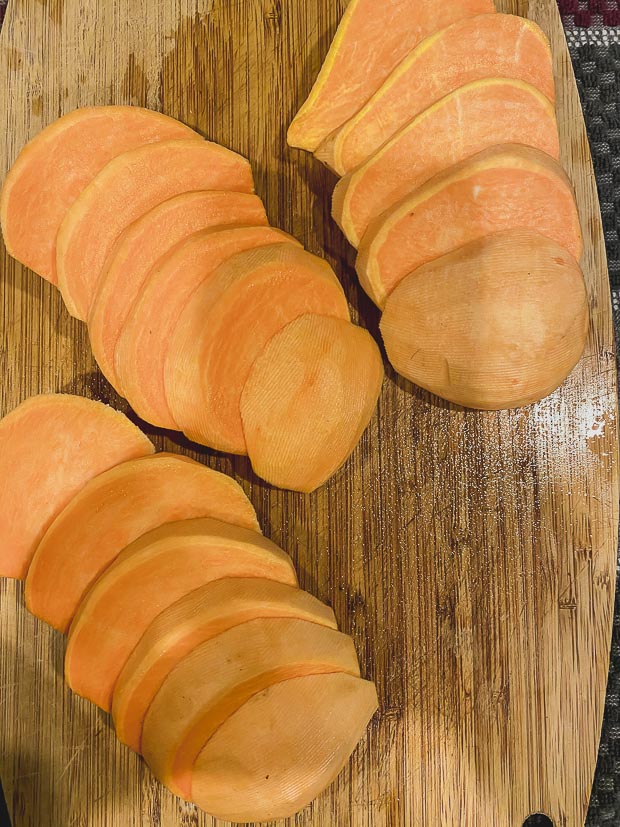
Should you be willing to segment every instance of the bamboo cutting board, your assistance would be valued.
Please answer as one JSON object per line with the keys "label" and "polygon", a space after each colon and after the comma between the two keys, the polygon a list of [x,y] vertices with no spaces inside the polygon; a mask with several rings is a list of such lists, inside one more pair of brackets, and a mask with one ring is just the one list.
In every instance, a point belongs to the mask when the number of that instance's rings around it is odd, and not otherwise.
{"label": "bamboo cutting board", "polygon": [[[432,398],[388,372],[377,415],[354,456],[328,485],[310,497],[275,490],[255,479],[247,461],[201,451],[176,437],[156,432],[156,445],[193,456],[238,478],[256,506],[265,533],[293,554],[303,586],[333,605],[343,629],[354,634],[365,675],[377,681],[381,708],[352,761],[335,785],[289,825],[326,827],[519,827],[531,812],[547,812],[557,827],[581,825],[587,810],[603,710],[614,594],[618,495],[616,380],[610,300],[599,209],[580,105],[555,3],[545,0],[502,0],[500,9],[529,15],[549,33],[554,47],[564,161],[576,187],[586,242],[585,271],[593,315],[586,355],[563,389],[532,408],[499,414],[467,412]],[[0,42],[0,175],[26,140],[53,119],[81,104],[136,103],[163,110],[250,158],[272,222],[290,232],[333,264],[361,321],[378,336],[378,316],[354,280],[353,256],[328,215],[333,178],[306,154],[286,148],[285,128],[309,89],[345,5],[337,0],[11,0]],[[62,681],[64,639],[25,613],[21,585],[5,581],[0,587],[0,769],[15,827],[203,827],[214,822],[163,790],[136,756],[115,741],[108,717],[69,693]],[[123,407],[96,370],[83,325],[70,319],[54,289],[1,253],[0,413],[4,414],[31,393],[65,390],[108,400]]]}

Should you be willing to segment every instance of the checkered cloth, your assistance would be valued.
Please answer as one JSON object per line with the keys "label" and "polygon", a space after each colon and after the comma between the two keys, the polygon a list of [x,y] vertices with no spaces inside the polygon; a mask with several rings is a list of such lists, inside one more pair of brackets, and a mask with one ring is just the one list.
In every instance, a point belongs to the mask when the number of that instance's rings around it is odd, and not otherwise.
{"label": "checkered cloth", "polygon": [[[620,0],[558,0],[564,23],[586,117],[600,198],[607,247],[616,334],[620,333],[620,14]],[[620,824],[620,599],[615,612],[611,665],[604,724],[598,764],[588,820],[588,827],[611,827]],[[547,827],[549,820],[532,818],[528,822],[528,827]],[[0,26],[3,18],[7,0],[0,0]],[[618,575],[620,585],[620,565]]]}

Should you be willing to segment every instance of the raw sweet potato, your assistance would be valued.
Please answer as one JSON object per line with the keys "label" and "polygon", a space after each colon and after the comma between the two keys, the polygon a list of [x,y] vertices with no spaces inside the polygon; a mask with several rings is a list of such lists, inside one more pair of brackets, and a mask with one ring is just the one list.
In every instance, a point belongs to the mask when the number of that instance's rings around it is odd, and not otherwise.
{"label": "raw sweet potato", "polygon": [[118,155],[141,145],[164,140],[187,139],[202,140],[199,135],[183,124],[159,113],[133,106],[102,106],[78,109],[60,118],[43,130],[23,148],[5,180],[0,200],[0,215],[6,248],[9,254],[52,283],[57,283],[55,257],[57,233],[65,214],[83,190],[110,160]]}
{"label": "raw sweet potato", "polygon": [[518,16],[506,14],[486,14],[462,19],[428,37],[405,58],[359,112],[324,142],[316,151],[316,156],[341,176],[361,165],[411,120],[449,93],[466,84],[489,77],[514,78],[534,85],[553,103],[555,96],[551,49],[545,34],[534,22]]}
{"label": "raw sweet potato", "polygon": [[201,808],[218,819],[234,822],[265,822],[293,815],[308,804],[333,782],[347,762],[378,706],[376,690],[372,683],[343,673],[301,677],[274,684],[251,698],[221,726],[205,746],[195,763],[192,780],[192,799]]}
{"label": "raw sweet potato", "polygon": [[154,699],[145,718],[142,743],[143,754],[155,776],[175,793],[187,799],[191,796],[191,777],[193,765],[201,751],[219,726],[251,697],[277,682],[302,675],[342,672],[359,677],[359,665],[352,639],[337,631],[312,622],[293,618],[259,618],[231,628],[199,646],[178,664],[168,675]]}
{"label": "raw sweet potato", "polygon": [[65,661],[65,677],[72,690],[107,711],[111,709],[114,686],[130,655],[150,625],[161,612],[192,591],[207,583],[224,578],[247,577],[265,578],[296,586],[297,578],[291,559],[285,552],[254,530],[211,519],[191,519],[164,525],[144,535],[127,547],[94,585],[81,604],[70,628]]}
{"label": "raw sweet potato", "polygon": [[553,239],[579,260],[582,252],[582,239],[578,213],[570,181],[558,163],[545,153],[519,145],[505,145],[489,149],[441,173],[371,223],[360,244],[356,267],[363,288],[379,307],[383,306],[387,297],[400,280],[420,266],[473,240],[504,229],[531,229]]}
{"label": "raw sweet potato", "polygon": [[296,240],[276,228],[247,226],[212,230],[193,235],[163,258],[149,275],[129,314],[116,346],[116,370],[123,392],[136,412],[145,420],[161,427],[179,429],[167,404],[164,383],[164,366],[169,344],[182,312],[196,289],[208,280],[222,263],[238,252],[285,241],[300,246]]}
{"label": "raw sweet potato", "polygon": [[511,143],[532,146],[559,160],[559,138],[554,108],[547,98],[532,85],[516,80],[489,78],[460,87],[426,110],[403,128],[361,167],[340,180],[334,191],[332,214],[351,244],[357,247],[371,221],[399,202],[435,175],[479,152],[498,144]]}
{"label": "raw sweet potato", "polygon": [[259,531],[254,510],[241,488],[233,479],[185,457],[163,453],[154,456],[121,464],[93,479],[70,502],[54,521],[37,547],[26,581],[26,603],[31,612],[65,633],[86,593],[126,546],[150,530],[169,522],[196,517],[213,517]]}
{"label": "raw sweet potato", "polygon": [[295,117],[288,131],[288,144],[313,151],[336,129],[358,112],[403,58],[427,36],[462,18],[494,11],[493,0],[418,0],[391,0],[379,3],[375,0],[350,0],[315,83],[307,99]]}
{"label": "raw sweet potato", "polygon": [[229,259],[193,295],[181,315],[167,354],[165,370],[166,397],[174,419],[190,439],[217,449],[244,454],[246,447],[239,407],[241,394],[253,363],[268,341],[290,321],[309,312],[349,320],[348,306],[342,288],[328,263],[288,243],[273,245],[240,253]]}
{"label": "raw sweet potato", "polygon": [[57,236],[57,267],[58,283],[69,312],[77,318],[86,320],[107,258],[123,230],[158,204],[183,192],[206,190],[253,191],[252,171],[246,159],[217,144],[204,141],[165,141],[140,147],[115,157],[87,186],[66,213]]}
{"label": "raw sweet potato", "polygon": [[2,553],[0,557],[0,576],[22,579],[26,576],[35,549],[53,521],[75,495],[94,477],[120,463],[153,453],[153,445],[127,418],[102,403],[71,395],[54,394],[30,397],[0,421],[0,534],[2,538]]}
{"label": "raw sweet potato", "polygon": [[487,236],[425,265],[402,280],[388,298],[380,326],[390,360],[398,372],[415,383],[452,402],[474,408],[501,409],[527,405],[548,395],[564,381],[583,353],[588,327],[588,304],[582,272],[574,257],[552,240],[530,231],[514,230]]}
{"label": "raw sweet potato", "polygon": [[262,478],[279,487],[310,493],[325,482],[347,459],[358,443],[373,414],[381,388],[384,374],[381,355],[374,340],[367,331],[344,320],[305,314],[285,327],[271,339],[253,365],[241,397],[241,414],[248,453],[254,470]]}
{"label": "raw sweet potato", "polygon": [[[261,200],[253,194],[234,192],[199,191],[181,194],[161,203],[129,226],[120,236],[105,264],[88,316],[88,328],[92,350],[101,370],[115,388],[122,394],[122,387],[115,369],[114,353],[117,341],[147,278],[159,260],[190,235],[206,228],[221,225],[268,225],[268,220]],[[158,295],[158,307],[167,307],[174,290]]]}
{"label": "raw sweet potato", "polygon": [[294,617],[337,629],[337,624],[332,610],[305,591],[276,581],[257,578],[236,577],[215,581],[193,591],[160,613],[142,636],[123,668],[114,689],[112,712],[117,735],[121,741],[140,753],[143,722],[149,707],[167,675],[193,650],[203,643],[228,629],[257,618],[276,617]]}

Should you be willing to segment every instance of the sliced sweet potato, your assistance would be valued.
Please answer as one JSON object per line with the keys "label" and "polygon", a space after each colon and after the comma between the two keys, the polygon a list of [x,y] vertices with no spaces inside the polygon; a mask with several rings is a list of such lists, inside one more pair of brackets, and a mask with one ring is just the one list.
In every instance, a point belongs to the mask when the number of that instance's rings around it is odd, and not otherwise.
{"label": "sliced sweet potato", "polygon": [[178,664],[168,675],[154,699],[145,718],[142,743],[143,755],[156,777],[178,795],[188,799],[191,795],[191,774],[196,759],[217,728],[253,695],[280,681],[303,675],[342,672],[359,677],[359,666],[352,638],[335,630],[309,621],[293,618],[259,618],[231,628],[199,646]]}
{"label": "sliced sweet potato", "polygon": [[300,246],[297,241],[280,230],[266,226],[256,227],[248,226],[213,230],[195,234],[164,257],[149,275],[129,314],[116,346],[116,372],[125,395],[136,412],[145,420],[161,427],[179,429],[167,404],[164,383],[164,365],[169,344],[182,312],[194,291],[211,277],[222,263],[238,252],[285,241]]}
{"label": "sliced sweet potato", "polygon": [[351,244],[357,247],[371,221],[399,202],[435,175],[483,150],[498,144],[511,143],[532,146],[559,160],[559,138],[554,108],[547,98],[532,85],[520,81],[498,78],[491,78],[473,82],[454,91],[426,110],[402,129],[360,168],[341,179],[334,191],[332,214]]}
{"label": "sliced sweet potato", "polygon": [[290,556],[254,530],[211,519],[202,518],[166,524],[144,535],[126,548],[116,561],[97,581],[81,604],[70,628],[65,664],[65,678],[73,691],[90,700],[106,711],[110,711],[115,684],[129,657],[148,628],[161,612],[200,586],[223,578],[250,577],[271,579],[294,586],[298,583]]}
{"label": "sliced sweet potato", "polygon": [[289,324],[271,339],[253,365],[242,394],[240,408],[248,454],[255,472],[264,479],[279,487],[310,492],[322,485],[347,459],[358,443],[373,414],[381,388],[384,374],[382,359],[376,343],[367,331],[344,320],[314,315],[305,315]]}
{"label": "sliced sweet potato", "polygon": [[333,782],[349,759],[378,706],[376,690],[372,683],[343,673],[300,677],[278,683],[256,694],[226,721],[207,743],[195,763],[192,781],[192,799],[202,809],[219,819],[234,822],[265,822],[292,816],[308,804]]}
{"label": "sliced sweet potato", "polygon": [[350,0],[315,83],[307,99],[295,117],[288,131],[288,144],[313,151],[336,129],[354,115],[383,83],[400,61],[428,35],[466,17],[494,11],[493,0],[418,0],[392,0],[386,3],[378,3],[374,0]]}
{"label": "sliced sweet potato", "polygon": [[533,229],[556,241],[579,260],[582,252],[582,239],[578,213],[571,184],[561,166],[549,156],[535,149],[517,145],[503,145],[485,151],[441,173],[371,223],[360,244],[356,267],[363,288],[379,307],[383,307],[387,297],[400,280],[423,264],[483,236],[506,229]]}
{"label": "sliced sweet potato", "polygon": [[58,284],[69,312],[77,318],[86,320],[107,258],[123,230],[158,204],[183,192],[206,190],[253,191],[252,171],[246,159],[217,144],[204,141],[168,141],[142,146],[118,156],[108,163],[83,191],[66,213],[57,236],[57,266]]}
{"label": "sliced sweet potato", "polygon": [[328,263],[288,243],[273,245],[240,253],[229,259],[194,293],[180,317],[166,357],[165,376],[166,397],[174,419],[190,439],[214,448],[239,454],[247,452],[239,408],[241,394],[253,363],[268,341],[291,320],[310,312],[349,320],[348,306],[342,288]]}
{"label": "sliced sweet potato", "polygon": [[153,453],[154,446],[124,415],[99,402],[72,395],[53,394],[30,397],[0,421],[0,532],[3,550],[0,556],[0,576],[21,579],[25,578],[35,549],[56,517],[79,491],[94,477],[120,463]]}
{"label": "sliced sweet potato", "polygon": [[37,547],[26,581],[26,602],[30,612],[65,633],[86,593],[126,546],[150,530],[169,522],[197,517],[212,517],[258,531],[258,525],[253,507],[238,484],[232,479],[186,457],[162,453],[154,456],[121,464],[90,481],[70,502],[54,521]]}
{"label": "sliced sweet potato", "polygon": [[[190,235],[203,229],[220,225],[267,225],[268,221],[262,201],[255,195],[237,192],[198,191],[183,193],[159,204],[124,230],[108,256],[89,311],[88,326],[92,350],[101,370],[114,387],[122,394],[122,387],[115,369],[114,355],[116,343],[149,274],[162,257]],[[158,307],[167,306],[173,291],[158,295]]]}
{"label": "sliced sweet potato", "polygon": [[549,42],[542,30],[533,22],[518,16],[506,14],[486,14],[462,19],[426,38],[403,60],[359,112],[324,142],[316,151],[316,156],[341,176],[361,165],[411,120],[449,93],[466,84],[489,77],[514,78],[534,85],[553,103],[555,96],[552,57]]}
{"label": "sliced sweet potato", "polygon": [[0,217],[7,252],[51,283],[57,283],[55,258],[57,233],[65,214],[83,190],[110,160],[122,153],[142,145],[154,142],[181,139],[202,140],[200,136],[182,123],[156,112],[132,106],[103,106],[78,109],[62,117],[43,130],[23,148],[7,176],[0,199]]}
{"label": "sliced sweet potato", "polygon": [[219,580],[196,589],[160,613],[142,636],[122,669],[114,690],[112,710],[117,737],[137,752],[141,750],[142,729],[145,716],[154,698],[166,677],[178,663],[200,644],[233,627],[257,618],[278,617],[295,617],[335,629],[337,624],[332,610],[305,591],[286,584],[260,578],[235,577]]}
{"label": "sliced sweet potato", "polygon": [[583,278],[578,262],[557,243],[534,232],[515,230],[484,237],[425,265],[402,280],[388,298],[381,325],[388,356],[398,372],[415,383],[448,400],[473,408],[500,409],[530,404],[552,392],[565,380],[583,353],[588,327],[588,302]]}

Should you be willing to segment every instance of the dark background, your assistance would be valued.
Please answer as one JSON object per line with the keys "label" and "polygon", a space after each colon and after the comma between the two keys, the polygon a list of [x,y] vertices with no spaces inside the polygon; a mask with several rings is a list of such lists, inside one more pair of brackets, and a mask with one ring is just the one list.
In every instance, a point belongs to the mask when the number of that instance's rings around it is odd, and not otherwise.
{"label": "dark background", "polygon": [[[558,0],[563,19],[586,119],[600,198],[608,257],[613,310],[617,337],[620,330],[620,21],[620,0]],[[610,827],[620,824],[620,601],[616,599],[609,680],[601,744],[587,827]],[[0,785],[0,827],[10,824]],[[527,827],[547,827],[549,820],[531,818]],[[8,1],[0,0],[0,28]]]}

